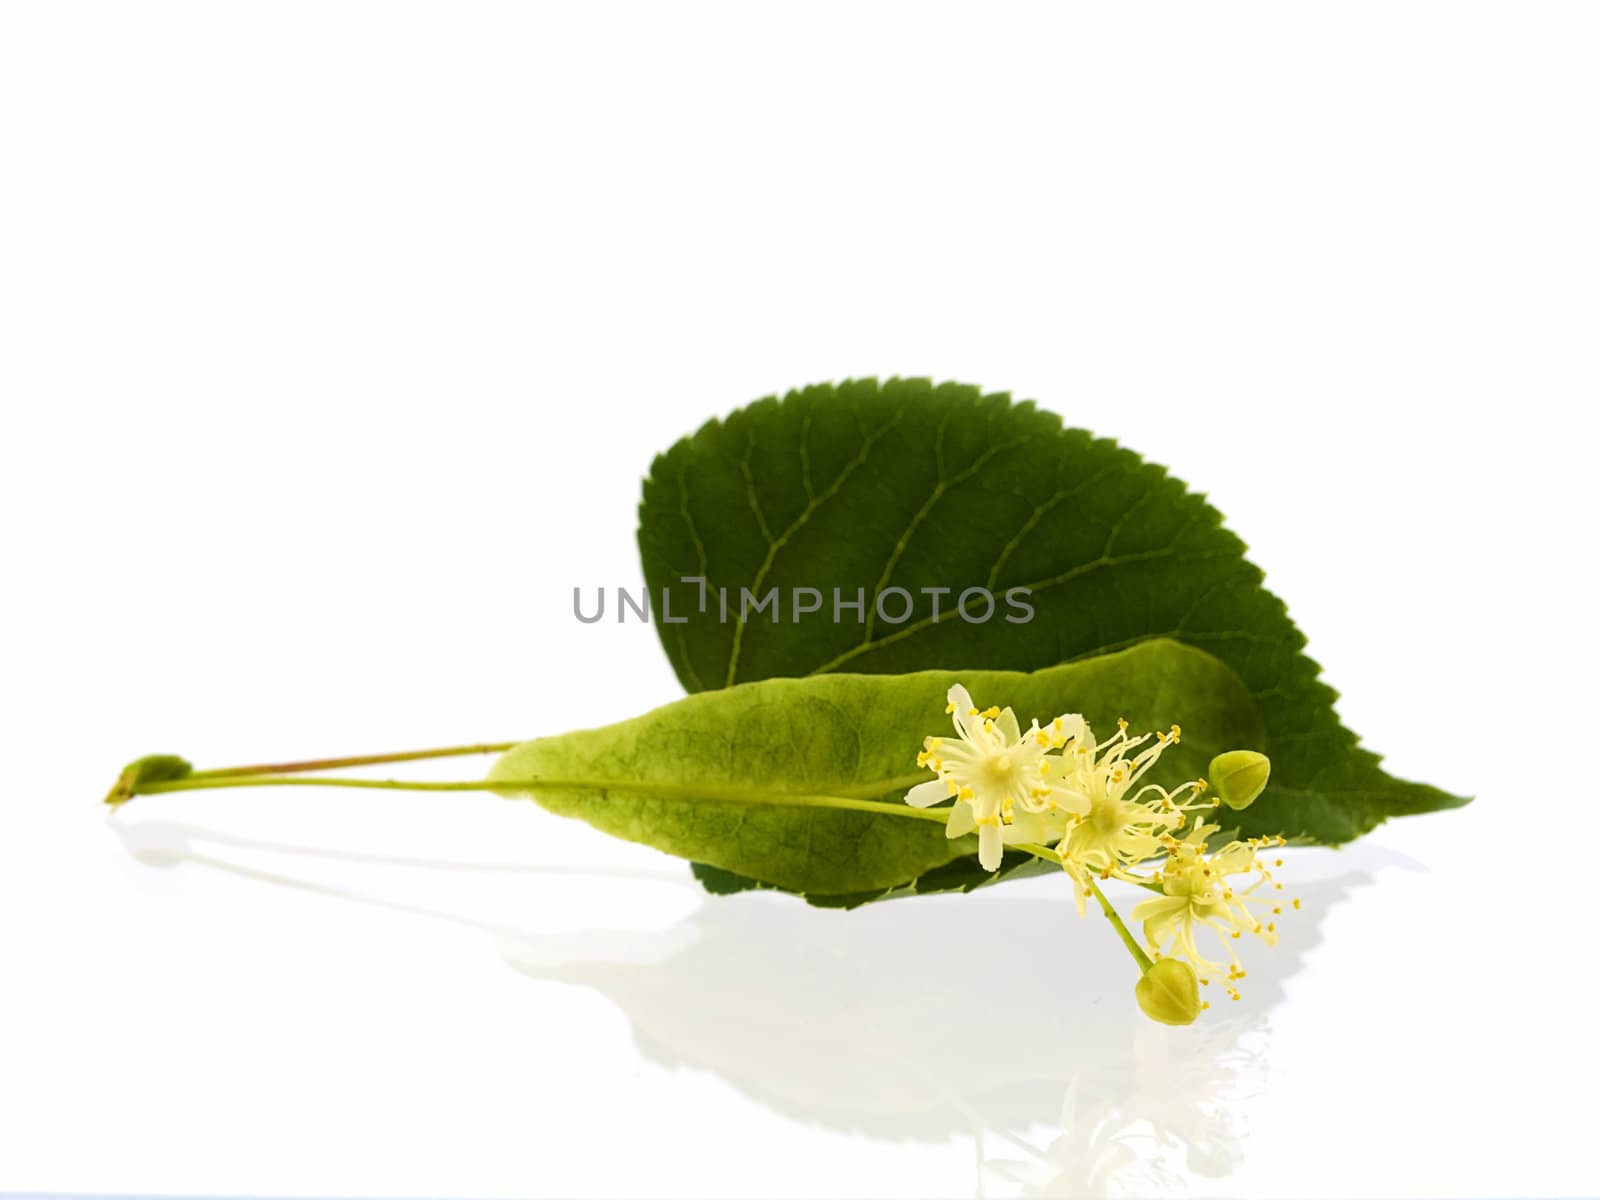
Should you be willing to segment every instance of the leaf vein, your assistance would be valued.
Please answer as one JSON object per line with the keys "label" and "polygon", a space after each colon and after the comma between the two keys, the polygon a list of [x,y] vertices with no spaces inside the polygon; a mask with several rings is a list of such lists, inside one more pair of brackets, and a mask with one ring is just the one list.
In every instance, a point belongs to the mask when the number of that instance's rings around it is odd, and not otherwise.
{"label": "leaf vein", "polygon": [[[822,505],[842,488],[852,474],[866,462],[877,443],[899,424],[901,414],[897,413],[894,418],[872,434],[867,434],[864,428],[862,445],[856,456],[843,468],[838,476],[824,491],[813,498],[791,524],[770,542],[768,550],[753,579],[750,590],[753,594],[758,593],[782,548]],[[742,603],[735,620],[732,641],[724,686],[732,686],[736,678],[744,631],[747,623]]]}
{"label": "leaf vein", "polygon": [[[1045,591],[1102,569],[1167,558],[1177,563],[1203,561],[1232,556],[1231,552],[1212,552],[1190,555],[1178,555],[1171,545],[1162,548],[1120,556],[1104,556],[1076,566],[1053,577],[1027,584],[1015,585],[1034,593]],[[951,611],[945,611],[937,617],[925,617],[869,644],[859,645],[808,671],[807,676],[828,672],[868,651],[879,649],[903,640],[950,619]],[[1152,635],[1145,633],[1131,641],[1141,641]]]}
{"label": "leaf vein", "polygon": [[1043,504],[1035,507],[1034,511],[1002,549],[989,573],[986,585],[991,591],[996,585],[1001,571],[1010,557],[1044,517],[1060,503],[1071,498],[1099,481],[1119,467],[1113,466],[1102,469],[1077,485],[1064,491],[1059,491]]}
{"label": "leaf vein", "polygon": [[[1020,438],[988,448],[964,470],[949,478],[945,477],[943,446],[945,428],[952,413],[946,412],[941,420],[936,436],[936,468],[939,478],[925,501],[913,515],[891,551],[874,588],[874,597],[880,595],[887,586],[912,537],[947,491],[973,477],[996,456],[1026,444],[1029,439]],[[871,643],[877,615],[875,602],[868,611],[862,645]]]}

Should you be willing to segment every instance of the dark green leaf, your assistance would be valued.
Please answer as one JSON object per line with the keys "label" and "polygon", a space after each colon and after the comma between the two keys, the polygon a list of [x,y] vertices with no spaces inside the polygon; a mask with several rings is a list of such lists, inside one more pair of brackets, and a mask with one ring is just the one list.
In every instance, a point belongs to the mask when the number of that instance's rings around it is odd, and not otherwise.
{"label": "dark green leaf", "polygon": [[[756,679],[836,672],[896,673],[955,666],[1026,670],[1112,651],[1152,637],[1176,637],[1222,658],[1244,681],[1263,712],[1274,772],[1266,796],[1240,817],[1246,830],[1339,844],[1391,815],[1431,811],[1465,802],[1432,787],[1393,779],[1339,722],[1317,665],[1303,653],[1304,639],[1216,511],[1161,468],[1032,406],[970,387],[908,379],[817,386],[757,402],[679,442],[654,463],[641,503],[639,541],[647,583],[682,622],[657,627],[683,686],[695,693]],[[979,625],[952,614],[952,598],[968,587],[988,588],[1001,602],[995,617]],[[894,586],[909,590],[916,604],[908,621],[894,625],[870,612],[872,596]],[[739,621],[740,588],[759,598],[776,587],[785,607],[776,624],[767,612]],[[1032,622],[1006,623],[1004,591],[1031,588]],[[797,587],[821,590],[825,608],[795,621],[790,598]],[[864,588],[870,609],[865,620],[831,606],[836,587],[845,601]],[[925,588],[948,588],[937,619]],[[707,578],[707,612],[698,612],[702,589],[684,577]],[[718,588],[730,595],[730,620],[720,621]]]}

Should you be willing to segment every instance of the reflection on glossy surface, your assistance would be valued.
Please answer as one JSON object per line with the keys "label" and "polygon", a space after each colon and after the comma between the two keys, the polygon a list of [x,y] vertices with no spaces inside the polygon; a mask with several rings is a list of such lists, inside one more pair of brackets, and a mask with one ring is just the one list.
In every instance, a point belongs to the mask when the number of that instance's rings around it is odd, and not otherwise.
{"label": "reflection on glossy surface", "polygon": [[[812,909],[787,897],[753,894],[707,899],[691,916],[662,931],[591,930],[540,936],[227,861],[218,851],[272,852],[289,865],[307,856],[433,869],[545,872],[546,868],[403,859],[251,841],[192,826],[119,816],[110,822],[134,857],[156,866],[195,863],[280,885],[445,920],[490,934],[508,963],[526,976],[588,988],[603,994],[627,1015],[644,1054],[661,1064],[713,1071],[755,1098],[798,1119],[881,1137],[976,1140],[979,1194],[1093,1195],[1182,1191],[1188,1179],[1226,1180],[1243,1162],[1244,1141],[1233,1103],[1260,1086],[1270,1011],[1282,997],[1283,984],[1317,941],[1316,923],[1329,907],[1394,857],[1369,849],[1309,852],[1333,877],[1290,888],[1304,903],[1276,949],[1255,948],[1241,1002],[1229,1002],[1213,984],[1212,1007],[1195,1026],[1173,1029],[1145,1020],[1133,1002],[1134,967],[1100,917],[1078,919],[1065,888],[1044,879],[975,898],[949,896],[891,902],[848,913]],[[646,871],[633,877],[688,882],[682,873]]]}

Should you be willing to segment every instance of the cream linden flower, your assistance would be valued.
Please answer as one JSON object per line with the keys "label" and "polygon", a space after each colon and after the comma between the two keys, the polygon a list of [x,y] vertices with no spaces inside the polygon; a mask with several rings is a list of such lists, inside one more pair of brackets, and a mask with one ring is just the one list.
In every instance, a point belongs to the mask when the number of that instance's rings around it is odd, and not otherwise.
{"label": "cream linden flower", "polygon": [[917,759],[918,765],[935,771],[937,778],[912,787],[905,796],[906,803],[922,809],[952,798],[956,800],[946,825],[946,836],[953,839],[978,831],[980,864],[989,872],[999,869],[1005,844],[1051,840],[1062,836],[1045,817],[1049,790],[1043,782],[1043,765],[1052,740],[1041,735],[1036,723],[1024,734],[1011,707],[978,710],[966,688],[957,683],[947,691],[947,711],[952,717],[957,737],[928,737]]}
{"label": "cream linden flower", "polygon": [[1047,785],[1075,815],[1059,853],[1063,867],[1073,879],[1080,913],[1094,877],[1133,879],[1128,869],[1163,852],[1163,839],[1184,824],[1189,811],[1201,806],[1197,798],[1205,786],[1204,781],[1191,781],[1171,790],[1143,780],[1165,750],[1181,740],[1181,727],[1174,725],[1168,732],[1129,737],[1127,722],[1119,720],[1117,734],[1097,745],[1086,724],[1081,739],[1075,739],[1045,769]]}
{"label": "cream linden flower", "polygon": [[[1141,922],[1153,957],[1176,956],[1190,961],[1205,985],[1210,974],[1224,975],[1224,988],[1233,1000],[1240,999],[1235,984],[1246,975],[1232,944],[1248,933],[1273,946],[1277,940],[1276,918],[1283,910],[1282,888],[1257,851],[1285,844],[1281,837],[1236,841],[1209,855],[1205,851],[1205,841],[1219,826],[1199,824],[1182,840],[1168,836],[1162,843],[1168,856],[1156,880],[1163,894],[1140,902],[1131,912],[1132,920]],[[1208,958],[1195,939],[1201,926],[1215,931],[1227,961]],[[1254,876],[1247,884],[1230,882],[1236,876]],[[1298,909],[1298,899],[1288,902]]]}

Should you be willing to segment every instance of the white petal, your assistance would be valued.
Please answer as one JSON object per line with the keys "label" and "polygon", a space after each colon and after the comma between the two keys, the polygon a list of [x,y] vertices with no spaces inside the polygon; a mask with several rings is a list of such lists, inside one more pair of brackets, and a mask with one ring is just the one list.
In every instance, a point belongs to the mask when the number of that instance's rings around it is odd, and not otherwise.
{"label": "white petal", "polygon": [[1005,841],[1008,845],[1023,842],[1049,843],[1060,838],[1064,832],[1064,823],[1058,819],[1053,821],[1044,815],[1030,812],[1021,812],[1016,814],[1013,823],[1004,828]]}
{"label": "white petal", "polygon": [[1018,721],[1012,709],[1008,707],[1002,710],[996,721],[996,728],[1003,736],[1007,745],[1015,745],[1021,737]]}
{"label": "white petal", "polygon": [[941,768],[946,774],[970,766],[978,755],[969,742],[957,739],[943,738],[935,755],[942,764]]}
{"label": "white petal", "polygon": [[1061,809],[1069,813],[1086,816],[1091,810],[1092,805],[1088,796],[1072,787],[1058,786],[1052,789],[1051,797]]}
{"label": "white petal", "polygon": [[1059,727],[1060,735],[1071,740],[1077,740],[1081,744],[1089,740],[1091,736],[1087,724],[1081,714],[1075,713],[1065,713],[1052,722],[1052,729]]}
{"label": "white petal", "polygon": [[1040,774],[1040,767],[1047,753],[1047,749],[1036,740],[1031,734],[1021,738],[1009,747],[1011,761],[1016,769],[1028,773],[1030,782]]}
{"label": "white petal", "polygon": [[979,860],[982,867],[989,871],[996,871],[1001,864],[1003,853],[1003,835],[999,826],[994,824],[986,824],[979,829]]}
{"label": "white petal", "polygon": [[1188,908],[1188,899],[1181,897],[1161,896],[1150,898],[1135,905],[1130,914],[1130,921],[1145,922],[1147,937],[1159,941],[1164,933],[1164,928]]}
{"label": "white petal", "polygon": [[1087,881],[1081,864],[1071,857],[1063,857],[1062,864],[1064,869],[1073,882],[1072,889],[1079,917],[1084,916],[1086,908]]}
{"label": "white petal", "polygon": [[925,808],[934,805],[948,798],[950,794],[948,786],[943,779],[935,779],[914,786],[906,793],[905,802],[914,807]]}
{"label": "white petal", "polygon": [[950,817],[946,826],[946,837],[953,839],[968,834],[977,827],[971,807],[966,802],[958,803],[952,808]]}
{"label": "white petal", "polygon": [[981,719],[971,715],[975,707],[970,694],[964,686],[956,684],[951,686],[947,693],[947,700],[952,709],[952,715],[957,731],[965,738],[969,739],[977,732],[981,732]]}

